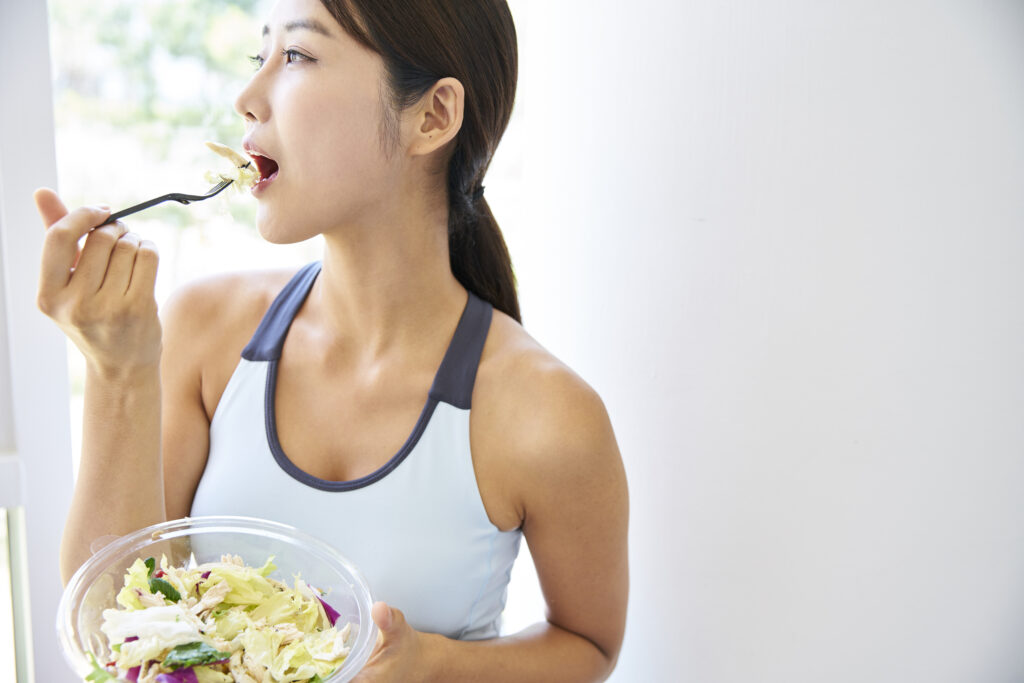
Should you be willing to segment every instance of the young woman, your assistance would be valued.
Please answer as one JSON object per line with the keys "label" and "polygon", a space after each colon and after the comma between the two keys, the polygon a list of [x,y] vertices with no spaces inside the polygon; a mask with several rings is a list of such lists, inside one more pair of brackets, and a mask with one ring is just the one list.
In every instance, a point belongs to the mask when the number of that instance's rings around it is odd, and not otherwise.
{"label": "young woman", "polygon": [[[623,636],[627,594],[627,492],[623,467],[604,407],[595,392],[523,331],[507,249],[483,196],[482,179],[511,114],[517,75],[516,33],[505,0],[279,0],[269,16],[254,76],[235,103],[248,128],[242,145],[260,168],[258,228],[271,243],[287,243],[324,235],[323,260],[295,271],[245,273],[208,279],[177,292],[158,317],[153,288],[158,259],[154,245],[131,234],[120,222],[91,231],[109,215],[108,208],[84,207],[68,213],[52,190],[39,190],[35,198],[46,228],[38,305],[74,340],[87,359],[82,462],[61,548],[64,579],[86,560],[96,539],[187,515],[240,514],[289,522],[329,541],[363,570],[378,600],[372,614],[383,635],[360,681],[593,681],[612,671]],[[529,545],[548,607],[547,621],[508,637],[497,636],[508,577],[522,535]]]}

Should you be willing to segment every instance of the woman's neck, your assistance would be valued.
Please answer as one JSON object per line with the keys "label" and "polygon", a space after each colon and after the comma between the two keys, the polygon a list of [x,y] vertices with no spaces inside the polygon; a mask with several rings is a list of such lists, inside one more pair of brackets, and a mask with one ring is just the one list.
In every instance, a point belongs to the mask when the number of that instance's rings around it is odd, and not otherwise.
{"label": "woman's neck", "polygon": [[367,358],[378,358],[392,351],[418,344],[428,330],[436,327],[436,321],[458,316],[465,304],[465,290],[451,273],[447,237],[447,210],[424,211],[424,207],[397,206],[372,224],[341,230],[325,235],[323,269],[307,304],[313,306],[333,347],[358,349]]}

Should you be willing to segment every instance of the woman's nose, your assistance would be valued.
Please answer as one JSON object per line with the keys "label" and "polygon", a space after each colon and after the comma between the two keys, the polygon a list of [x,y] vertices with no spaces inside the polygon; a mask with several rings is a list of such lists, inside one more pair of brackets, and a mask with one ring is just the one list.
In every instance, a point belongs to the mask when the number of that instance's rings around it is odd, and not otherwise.
{"label": "woman's nose", "polygon": [[263,122],[267,119],[269,112],[264,94],[264,86],[261,74],[257,71],[236,98],[234,104],[235,111],[248,123]]}

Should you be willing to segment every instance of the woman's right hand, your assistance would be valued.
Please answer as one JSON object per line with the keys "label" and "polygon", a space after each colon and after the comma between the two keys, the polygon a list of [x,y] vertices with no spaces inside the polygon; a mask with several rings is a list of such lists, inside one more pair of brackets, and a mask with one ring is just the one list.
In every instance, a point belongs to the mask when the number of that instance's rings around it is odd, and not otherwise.
{"label": "woman's right hand", "polygon": [[[110,213],[109,208],[81,207],[69,213],[54,191],[41,187],[34,195],[36,206],[46,228],[37,301],[40,310],[53,319],[82,352],[93,370],[112,378],[130,375],[134,370],[158,367],[161,348],[161,329],[154,292],[158,255],[154,244],[127,231],[121,221],[93,229],[107,219]],[[86,241],[80,249],[79,244],[84,236]]]}

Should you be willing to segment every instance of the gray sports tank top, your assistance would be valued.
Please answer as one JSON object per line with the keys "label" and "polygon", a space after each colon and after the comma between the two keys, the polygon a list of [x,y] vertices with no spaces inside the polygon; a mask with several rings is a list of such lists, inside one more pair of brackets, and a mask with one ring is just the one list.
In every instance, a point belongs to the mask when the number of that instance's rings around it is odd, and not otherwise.
{"label": "gray sports tank top", "polygon": [[247,347],[225,389],[211,423],[209,457],[191,508],[191,516],[226,514],[258,517],[288,523],[332,544],[365,574],[375,600],[383,600],[404,612],[413,628],[460,639],[480,639],[498,636],[509,576],[522,538],[520,530],[502,532],[489,521],[479,493],[470,452],[469,421],[475,375],[492,316],[492,307],[471,293],[418,420],[402,448],[379,470],[352,481],[327,481],[297,468],[282,449],[276,434],[275,391],[279,359],[287,331],[321,269],[319,263],[311,263],[298,272],[272,303]]}

